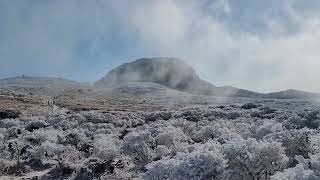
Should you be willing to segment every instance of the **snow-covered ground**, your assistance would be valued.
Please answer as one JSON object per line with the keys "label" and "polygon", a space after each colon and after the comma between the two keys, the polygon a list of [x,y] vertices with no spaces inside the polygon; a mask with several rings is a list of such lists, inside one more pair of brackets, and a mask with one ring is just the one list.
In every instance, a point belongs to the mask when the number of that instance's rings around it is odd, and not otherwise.
{"label": "snow-covered ground", "polygon": [[107,112],[95,111],[82,111],[78,112],[58,109],[55,113],[44,116],[24,117],[0,120],[0,179],[9,178],[31,178],[36,176],[41,179],[92,179],[96,178],[107,179],[233,179],[269,179],[280,180],[320,179],[320,134],[319,130],[320,120],[319,105],[303,100],[280,100],[232,98],[218,98],[212,99],[199,96],[196,100],[201,102],[188,101],[184,106],[162,110],[149,112],[141,111],[111,111]]}

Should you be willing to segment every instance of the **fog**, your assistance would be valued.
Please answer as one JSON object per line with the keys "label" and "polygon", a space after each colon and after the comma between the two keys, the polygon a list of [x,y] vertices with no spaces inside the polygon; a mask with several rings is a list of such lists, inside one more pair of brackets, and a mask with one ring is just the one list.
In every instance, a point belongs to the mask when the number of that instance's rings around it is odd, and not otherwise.
{"label": "fog", "polygon": [[19,1],[0,1],[0,21],[2,25],[0,29],[0,77],[4,77],[24,74],[35,75],[61,76],[80,81],[96,81],[117,65],[143,57],[156,57],[161,56],[181,58],[194,67],[199,76],[217,86],[230,85],[241,88],[261,92],[268,92],[287,89],[296,89],[320,92],[320,84],[316,82],[320,75],[319,68],[320,18],[319,13],[320,5],[318,1],[302,2],[298,0],[270,1],[247,1],[224,0],[208,1],[204,0],[196,1],[165,0],[161,1],[100,1],[65,1],[59,0],[54,2],[44,1],[23,2]]}

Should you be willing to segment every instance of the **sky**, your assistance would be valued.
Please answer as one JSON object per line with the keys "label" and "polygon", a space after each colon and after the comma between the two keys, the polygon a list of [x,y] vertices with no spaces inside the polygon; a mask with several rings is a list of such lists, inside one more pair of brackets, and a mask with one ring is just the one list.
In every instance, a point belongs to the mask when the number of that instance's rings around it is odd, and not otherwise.
{"label": "sky", "polygon": [[0,78],[23,75],[61,77],[84,82],[92,82],[98,80],[110,70],[120,64],[144,57],[178,57],[192,65],[200,77],[218,86],[229,85],[245,89],[261,92],[268,92],[289,89],[296,89],[316,92],[320,92],[320,0],[314,0],[217,0],[67,0],[1,0],[0,5]]}

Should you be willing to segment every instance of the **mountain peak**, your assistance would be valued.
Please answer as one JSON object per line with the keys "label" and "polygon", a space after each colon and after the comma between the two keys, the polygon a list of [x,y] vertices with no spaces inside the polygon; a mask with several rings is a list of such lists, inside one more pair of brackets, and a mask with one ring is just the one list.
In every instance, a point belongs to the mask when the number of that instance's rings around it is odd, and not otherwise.
{"label": "mountain peak", "polygon": [[97,82],[95,84],[96,86],[101,87],[110,87],[119,84],[129,82],[152,82],[160,84],[178,90],[196,94],[211,94],[215,86],[207,82],[200,79],[193,68],[182,60],[177,58],[160,57],[156,58],[142,58],[132,62],[123,64],[110,71],[107,75]]}

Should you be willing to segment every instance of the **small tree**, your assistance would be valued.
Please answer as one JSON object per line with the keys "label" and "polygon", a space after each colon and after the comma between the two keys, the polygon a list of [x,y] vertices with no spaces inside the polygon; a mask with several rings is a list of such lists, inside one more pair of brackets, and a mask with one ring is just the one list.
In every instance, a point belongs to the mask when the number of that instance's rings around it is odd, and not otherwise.
{"label": "small tree", "polygon": [[11,158],[16,160],[16,165],[20,165],[20,163],[22,159],[23,156],[27,154],[28,144],[23,140],[19,138],[15,139],[14,139],[8,142],[8,151],[10,152],[11,156]]}

